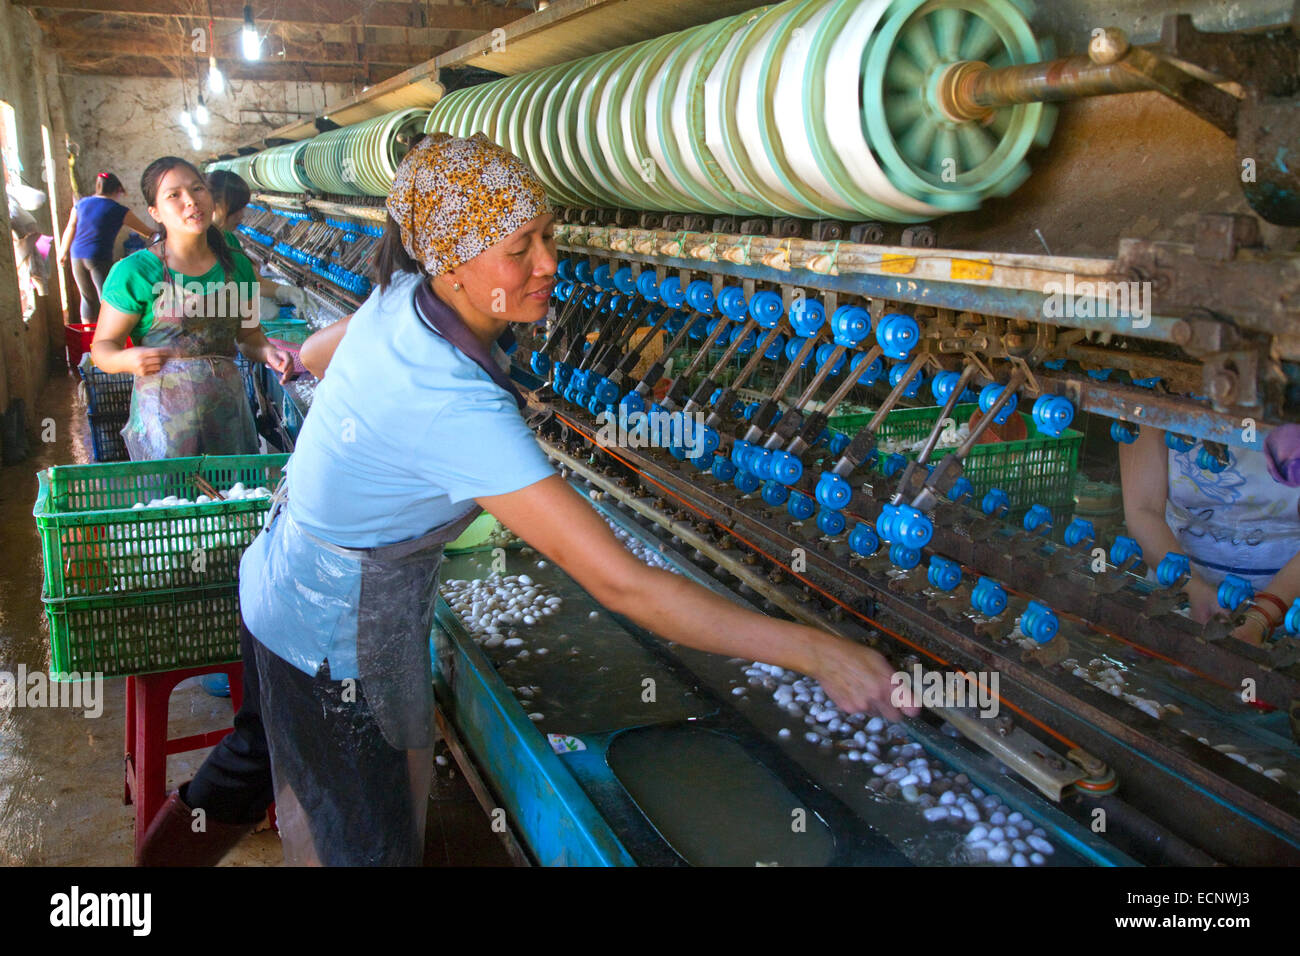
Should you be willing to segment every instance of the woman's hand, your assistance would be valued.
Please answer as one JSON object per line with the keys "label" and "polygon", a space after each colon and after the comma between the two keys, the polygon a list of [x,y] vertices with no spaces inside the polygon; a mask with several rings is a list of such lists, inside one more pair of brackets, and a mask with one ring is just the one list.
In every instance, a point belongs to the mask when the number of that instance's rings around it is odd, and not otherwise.
{"label": "woman's hand", "polygon": [[[874,712],[891,721],[898,720],[901,713],[912,716],[919,712],[910,692],[910,684],[901,681],[897,686],[893,680],[895,670],[882,655],[868,648],[850,641],[837,639],[830,649],[831,658],[824,667],[816,668],[820,672],[812,674],[839,709],[847,713]],[[895,697],[895,686],[899,688]]]}
{"label": "woman's hand", "polygon": [[126,366],[122,371],[129,371],[138,376],[145,376],[157,373],[175,353],[172,349],[156,347],[133,347],[121,351],[121,360]]}
{"label": "woman's hand", "polygon": [[291,354],[268,343],[263,354],[263,363],[279,374],[279,379],[282,384],[294,379],[294,362]]}
{"label": "woman's hand", "polygon": [[1194,573],[1185,588],[1188,596],[1192,620],[1199,624],[1204,624],[1218,609],[1217,590]]}

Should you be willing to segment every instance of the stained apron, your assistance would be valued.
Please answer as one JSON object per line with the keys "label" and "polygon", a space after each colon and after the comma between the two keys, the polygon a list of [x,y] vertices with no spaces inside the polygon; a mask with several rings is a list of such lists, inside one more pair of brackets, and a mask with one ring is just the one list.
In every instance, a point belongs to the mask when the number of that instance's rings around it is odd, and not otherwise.
{"label": "stained apron", "polygon": [[207,454],[255,454],[259,447],[257,431],[235,359],[238,333],[244,318],[223,293],[213,288],[204,295],[188,292],[175,283],[154,302],[154,322],[138,343],[141,347],[166,347],[179,353],[167,361],[158,373],[135,378],[128,421],[121,433],[131,460],[151,460]]}
{"label": "stained apron", "polygon": [[[288,865],[418,865],[421,859],[434,744],[432,666],[429,646],[443,546],[460,535],[482,509],[473,504],[454,519],[414,539],[369,549],[344,548],[303,529],[288,513],[283,485],[273,504],[266,527],[250,547],[241,570],[241,605],[247,605],[246,622],[256,639],[263,715],[271,756],[278,822]],[[324,628],[329,648],[355,647],[355,666],[341,653],[333,675],[326,659],[313,674],[299,661],[284,661],[266,644],[275,644],[269,628]],[[291,587],[298,614],[287,614],[274,598],[274,588]],[[265,671],[278,669],[281,679],[268,679]],[[266,575],[260,580],[245,580],[245,573]]]}

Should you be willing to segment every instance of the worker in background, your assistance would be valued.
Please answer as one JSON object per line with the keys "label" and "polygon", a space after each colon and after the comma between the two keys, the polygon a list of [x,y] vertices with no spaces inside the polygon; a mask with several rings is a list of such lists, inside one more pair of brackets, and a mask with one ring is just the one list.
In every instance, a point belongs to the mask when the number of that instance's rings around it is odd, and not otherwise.
{"label": "worker in background", "polygon": [[[376,265],[378,287],[353,317],[313,401],[266,528],[245,553],[240,574],[246,684],[242,720],[253,710],[269,744],[278,822],[288,864],[417,864],[421,861],[434,738],[429,642],[443,544],[457,537],[483,508],[561,567],[605,607],[672,641],[712,652],[763,660],[812,675],[843,710],[900,716],[890,702],[890,665],[872,649],[812,628],[750,612],[679,575],[648,567],[624,548],[597,512],[554,471],[522,416],[526,404],[505,373],[498,340],[511,324],[543,321],[555,279],[554,221],[541,185],[526,164],[480,135],[464,140],[437,133],[421,142],[402,162],[387,202],[389,220]],[[257,779],[246,738],[233,754],[218,744],[187,791],[210,820],[231,820],[208,804],[253,792]],[[174,793],[145,838],[193,844],[191,809]]]}
{"label": "worker in background", "polygon": [[48,276],[48,245],[42,250],[42,237],[38,224],[31,213],[42,206],[47,198],[44,193],[21,184],[13,184],[7,190],[7,204],[14,247],[16,264],[21,275],[23,266],[26,265],[33,290],[38,295],[45,296]]}
{"label": "worker in background", "polygon": [[100,310],[100,298],[105,280],[113,264],[113,250],[117,235],[123,225],[148,240],[154,233],[153,227],[144,223],[123,204],[127,192],[118,177],[112,173],[100,172],[96,178],[94,195],[79,199],[71,211],[60,245],[59,268],[63,267],[71,256],[74,278],[81,296],[80,315],[83,323],[96,323]]}
{"label": "worker in background", "polygon": [[[234,356],[237,348],[251,361],[265,363],[284,377],[292,370],[291,356],[268,343],[257,319],[259,301],[257,277],[247,256],[232,247],[212,221],[213,202],[204,177],[193,165],[176,157],[162,157],[147,166],[140,184],[151,214],[160,224],[160,240],[114,265],[107,278],[91,355],[97,367],[108,373],[130,372],[136,375],[129,418],[122,434],[132,461],[204,454],[252,454],[259,448],[257,433]],[[128,336],[137,344],[125,347]]]}
{"label": "worker in background", "polygon": [[1275,428],[1266,439],[1264,452],[1228,445],[1229,466],[1217,473],[1199,468],[1194,450],[1182,453],[1167,447],[1163,430],[1142,426],[1134,443],[1119,446],[1125,518],[1129,533],[1139,542],[1148,566],[1154,568],[1169,551],[1186,555],[1191,565],[1191,578],[1186,587],[1192,620],[1204,624],[1218,608],[1217,587],[1228,573],[1250,581],[1256,592],[1234,637],[1258,645],[1281,624],[1284,615],[1300,594],[1300,425]]}
{"label": "worker in background", "polygon": [[[217,169],[206,176],[213,201],[213,223],[221,229],[232,248],[242,251],[242,244],[235,230],[241,223],[248,204],[251,199],[251,191],[248,185],[237,173]],[[283,304],[293,304],[301,310],[303,304],[302,289],[277,283],[259,274],[258,279],[262,294]]]}

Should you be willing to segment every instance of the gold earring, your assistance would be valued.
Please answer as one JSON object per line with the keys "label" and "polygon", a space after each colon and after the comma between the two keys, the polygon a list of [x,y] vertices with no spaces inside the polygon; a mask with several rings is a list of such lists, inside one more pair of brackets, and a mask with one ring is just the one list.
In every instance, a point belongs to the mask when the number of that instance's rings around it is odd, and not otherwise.
{"label": "gold earring", "polygon": [[453,282],[452,287],[454,291],[459,292],[462,287],[461,283],[457,282]]}

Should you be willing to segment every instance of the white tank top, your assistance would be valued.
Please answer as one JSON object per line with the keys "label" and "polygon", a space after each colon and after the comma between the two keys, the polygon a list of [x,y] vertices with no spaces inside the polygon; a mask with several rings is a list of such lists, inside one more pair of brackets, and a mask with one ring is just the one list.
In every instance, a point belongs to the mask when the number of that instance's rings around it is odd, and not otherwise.
{"label": "white tank top", "polygon": [[1199,445],[1186,452],[1168,451],[1169,490],[1165,517],[1188,558],[1207,581],[1216,586],[1229,572],[1250,581],[1257,590],[1265,589],[1276,572],[1300,551],[1300,488],[1289,487],[1272,479],[1263,452],[1230,446],[1230,465],[1218,474],[1200,469],[1195,462]]}

